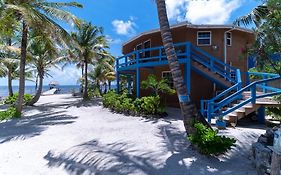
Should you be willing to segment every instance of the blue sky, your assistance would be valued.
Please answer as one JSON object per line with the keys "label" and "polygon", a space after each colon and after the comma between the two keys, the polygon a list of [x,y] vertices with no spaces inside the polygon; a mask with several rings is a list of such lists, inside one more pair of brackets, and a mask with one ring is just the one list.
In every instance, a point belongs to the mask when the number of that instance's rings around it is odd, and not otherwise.
{"label": "blue sky", "polygon": [[[84,5],[84,9],[76,9],[74,8],[68,9],[78,17],[87,21],[91,21],[94,25],[101,26],[104,28],[105,35],[110,39],[110,52],[115,56],[120,56],[122,43],[137,34],[158,27],[157,15],[156,10],[156,6],[153,0],[120,0],[122,1],[114,0],[75,0]],[[251,9],[258,5],[261,1],[257,0],[166,0],[170,23],[173,24],[187,20],[195,24],[230,24],[238,17],[251,11]],[[43,84],[47,84],[54,79],[65,85],[75,85],[80,75],[80,70],[78,70],[73,66],[69,66],[64,71],[53,69],[51,71],[53,78],[46,78]],[[0,85],[6,85],[7,79],[0,79]],[[69,0],[58,0],[57,1],[66,2]],[[32,85],[35,83],[27,82],[28,85]],[[67,26],[68,31],[72,29]]]}

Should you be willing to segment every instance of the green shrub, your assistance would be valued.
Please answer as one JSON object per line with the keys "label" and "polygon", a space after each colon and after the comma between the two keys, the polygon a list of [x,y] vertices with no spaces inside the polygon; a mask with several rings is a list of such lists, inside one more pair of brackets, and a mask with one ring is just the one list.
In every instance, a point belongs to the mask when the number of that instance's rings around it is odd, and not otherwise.
{"label": "green shrub", "polygon": [[[4,101],[5,104],[15,104],[18,98],[18,95],[20,94],[16,93],[12,96],[7,97]],[[24,97],[24,104],[25,104],[32,100],[33,96],[29,94],[25,94]]]}
{"label": "green shrub", "polygon": [[0,120],[2,120],[14,118],[20,118],[21,114],[17,112],[16,113],[16,108],[14,107],[10,107],[5,111],[0,111]]}
{"label": "green shrub", "polygon": [[271,116],[273,117],[273,119],[281,121],[281,108],[275,107],[271,107],[273,108],[269,107],[267,108],[266,109],[266,113]]}
{"label": "green shrub", "polygon": [[111,109],[119,113],[132,114],[137,114],[154,115],[161,114],[165,112],[165,110],[160,104],[160,98],[159,96],[155,96],[143,97],[139,99],[135,99],[128,97],[127,93],[125,92],[120,95],[117,94],[113,91],[109,92],[103,96],[103,106]]}
{"label": "green shrub", "polygon": [[200,152],[204,154],[211,155],[218,155],[224,153],[228,150],[231,149],[232,146],[236,146],[235,145],[236,140],[235,139],[217,135],[219,131],[215,131],[207,127],[200,123],[196,123],[195,125],[194,123],[195,130],[196,128],[195,134],[189,136],[188,138],[191,142],[192,143],[198,147]]}
{"label": "green shrub", "polygon": [[139,111],[144,113],[145,114],[150,115],[154,115],[162,113],[164,113],[164,109],[160,104],[160,97],[158,96],[149,96],[147,97],[142,97],[141,99],[137,100],[136,104],[139,109]]}

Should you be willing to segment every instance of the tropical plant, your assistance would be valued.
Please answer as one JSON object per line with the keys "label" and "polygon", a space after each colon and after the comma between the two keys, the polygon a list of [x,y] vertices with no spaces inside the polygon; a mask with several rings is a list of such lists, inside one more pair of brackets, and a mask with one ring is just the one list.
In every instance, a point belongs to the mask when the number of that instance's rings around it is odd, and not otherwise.
{"label": "tropical plant", "polygon": [[144,97],[136,99],[133,99],[129,97],[127,92],[123,92],[122,94],[117,94],[113,91],[109,91],[108,93],[104,95],[102,100],[103,102],[104,107],[109,108],[114,111],[120,113],[135,115],[143,115],[148,116],[146,115],[157,117],[163,117],[163,114],[165,114],[165,108],[161,105],[159,96],[152,96]]}
{"label": "tropical plant", "polygon": [[165,93],[172,94],[176,93],[174,89],[171,88],[167,82],[167,80],[165,79],[160,79],[162,80],[158,81],[155,75],[151,74],[150,74],[146,80],[142,81],[141,86],[142,84],[142,88],[147,89],[152,89],[156,97],[157,96],[158,96],[160,92]]}
{"label": "tropical plant", "polygon": [[105,36],[103,34],[103,29],[100,27],[94,26],[90,23],[83,22],[82,25],[77,27],[77,32],[73,33],[72,32],[72,37],[76,43],[76,47],[72,50],[69,52],[72,60],[82,67],[83,72],[84,76],[83,78],[84,80],[83,99],[86,100],[89,98],[88,91],[88,68],[89,64],[93,64],[94,65],[98,58],[104,53],[104,49],[108,47],[107,44]]}
{"label": "tropical plant", "polygon": [[256,28],[255,30],[257,37],[256,43],[251,47],[247,49],[247,54],[253,55],[257,57],[258,67],[257,69],[263,71],[269,71],[275,73],[281,74],[281,60],[280,56],[281,50],[281,28],[280,30],[281,22],[281,4],[279,0],[266,0],[263,5],[261,5],[253,9],[251,13],[245,16],[238,18],[235,22],[235,24],[240,25],[242,24],[246,26],[250,24],[254,23]]}
{"label": "tropical plant", "polygon": [[21,39],[21,47],[20,68],[19,91],[19,96],[16,108],[18,113],[21,113],[25,88],[25,70],[27,53],[28,35],[28,31],[31,29],[43,34],[47,35],[51,35],[56,40],[64,39],[66,41],[71,39],[69,35],[55,20],[63,21],[71,23],[75,23],[79,26],[79,20],[75,16],[70,13],[66,11],[64,7],[81,7],[83,6],[75,2],[64,3],[50,2],[43,0],[38,1],[36,0],[25,1],[11,0],[1,0],[0,5],[2,22],[7,20],[11,18],[13,22],[14,21],[18,21],[22,24]]}
{"label": "tropical plant", "polygon": [[13,118],[18,118],[20,117],[20,113],[17,112],[15,107],[9,107],[8,109],[4,111],[0,111],[0,121],[3,120],[5,120]]}
{"label": "tropical plant", "polygon": [[[89,72],[88,77],[89,75],[89,79],[100,92],[100,94],[104,94],[103,93],[101,90],[101,85],[105,85],[104,91],[106,94],[107,88],[107,83],[108,81],[109,89],[111,89],[111,83],[114,79],[115,81],[115,71],[112,65],[113,63],[114,65],[114,61],[111,60],[115,59],[111,56],[104,56],[99,59],[95,68],[93,71]],[[105,55],[109,55],[107,54],[105,53]]]}
{"label": "tropical plant", "polygon": [[39,99],[41,95],[43,88],[43,79],[47,76],[52,76],[48,73],[50,69],[50,68],[55,67],[59,69],[58,64],[66,60],[66,57],[62,56],[59,55],[60,51],[58,44],[54,44],[52,40],[52,39],[47,36],[41,36],[35,33],[31,32],[31,36],[28,47],[27,48],[28,52],[32,55],[29,61],[28,62],[29,67],[31,68],[36,75],[36,78],[40,79],[39,80],[39,85],[37,88],[37,79],[36,82],[36,86],[37,90],[35,95],[32,100],[28,102],[28,105],[34,105]]}
{"label": "tropical plant", "polygon": [[184,81],[176,53],[172,37],[172,33],[170,28],[169,21],[167,15],[166,3],[165,0],[155,0],[157,6],[158,18],[160,26],[160,30],[165,52],[167,56],[168,61],[176,91],[179,98],[179,101],[182,113],[185,129],[188,134],[190,134],[194,132],[194,127],[193,129],[192,121],[195,119],[203,123],[208,126],[209,126],[205,119],[201,116],[196,107],[192,102],[187,99],[189,99],[189,95],[187,89],[187,88],[184,83]]}
{"label": "tropical plant", "polygon": [[218,155],[224,153],[228,150],[231,149],[232,146],[235,146],[236,139],[230,138],[223,136],[218,135],[218,131],[215,131],[207,127],[200,123],[195,123],[194,126],[196,128],[196,132],[192,134],[188,137],[191,142],[198,147],[200,152],[204,154],[211,155]]}
{"label": "tropical plant", "polygon": [[13,96],[12,81],[17,78],[18,73],[17,73],[19,66],[19,59],[7,58],[1,58],[0,61],[0,72],[2,72],[2,77],[7,77],[8,81],[8,86],[9,96]]}
{"label": "tropical plant", "polygon": [[[19,93],[14,93],[13,96],[9,96],[4,100],[4,104],[8,104],[13,105],[15,104],[18,98]],[[24,97],[24,104],[26,104],[32,100],[33,96],[29,94],[25,94]]]}

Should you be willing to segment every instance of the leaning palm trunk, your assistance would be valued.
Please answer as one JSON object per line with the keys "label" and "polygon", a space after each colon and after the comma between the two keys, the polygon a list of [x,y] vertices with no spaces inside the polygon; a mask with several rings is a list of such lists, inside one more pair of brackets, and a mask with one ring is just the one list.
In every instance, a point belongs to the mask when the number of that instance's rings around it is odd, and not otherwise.
{"label": "leaning palm trunk", "polygon": [[12,76],[11,71],[12,70],[8,69],[8,86],[9,96],[13,96],[12,82]]}
{"label": "leaning palm trunk", "polygon": [[27,47],[27,43],[28,27],[25,22],[24,20],[22,26],[23,26],[22,31],[21,51],[20,65],[19,86],[19,95],[17,100],[16,111],[19,113],[23,112],[22,111],[24,101],[25,83],[25,67],[26,63]]}
{"label": "leaning palm trunk", "polygon": [[194,120],[201,121],[199,122],[204,122],[204,124],[208,124],[204,118],[199,114],[195,105],[188,100],[182,100],[184,99],[188,99],[188,95],[187,88],[184,83],[184,81],[180,67],[180,65],[178,61],[175,49],[173,44],[172,35],[167,15],[166,5],[165,0],[156,0],[159,21],[162,40],[167,57],[169,64],[169,68],[170,68],[173,79],[178,96],[180,101],[180,105],[182,113],[184,125],[185,128],[188,135],[189,134],[194,133],[194,129],[192,125]]}
{"label": "leaning palm trunk", "polygon": [[84,72],[85,70],[84,78],[85,76],[84,84],[85,82],[84,87],[83,98],[84,100],[88,100],[89,99],[88,92],[88,64],[86,60],[85,62],[85,68]]}
{"label": "leaning palm trunk", "polygon": [[42,94],[43,86],[43,81],[44,77],[42,73],[40,73],[39,77],[38,75],[39,79],[39,85],[35,95],[31,101],[27,103],[27,105],[32,106],[36,103],[37,103],[40,98],[41,94]]}
{"label": "leaning palm trunk", "polygon": [[[10,98],[12,96],[13,96],[12,81],[12,66],[8,66],[8,76],[7,74],[8,78],[8,88]],[[11,46],[12,46],[12,41],[10,37],[8,40],[8,45]]]}

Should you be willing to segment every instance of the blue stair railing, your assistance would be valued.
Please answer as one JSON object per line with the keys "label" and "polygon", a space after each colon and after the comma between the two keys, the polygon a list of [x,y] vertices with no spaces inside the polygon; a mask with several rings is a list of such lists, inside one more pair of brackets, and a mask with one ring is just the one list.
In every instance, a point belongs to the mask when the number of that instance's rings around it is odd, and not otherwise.
{"label": "blue stair railing", "polygon": [[[240,89],[238,87],[236,92],[231,94],[229,93],[233,90],[236,90],[236,86],[241,86],[241,80],[240,83],[235,85],[221,93],[217,96],[210,100],[202,100],[201,103],[201,113],[205,116],[207,116],[208,122],[211,122],[211,118],[225,116],[240,108],[249,103],[256,104],[256,100],[259,99],[272,96],[281,94],[281,90],[280,88],[276,88],[269,86],[269,83],[277,80],[281,80],[280,76],[276,74],[261,73],[257,73],[249,72],[248,75],[250,75],[260,76],[264,78],[261,80],[255,81],[251,83],[245,87]],[[244,99],[242,94],[246,92],[250,92],[250,96],[245,98]],[[257,93],[258,88],[262,92],[264,92],[260,94],[257,94]],[[237,104],[234,106],[230,106],[235,103]],[[239,99],[241,102],[236,103]],[[227,108],[224,112],[222,109],[224,109]]]}
{"label": "blue stair railing", "polygon": [[[177,56],[180,63],[184,63],[187,58],[190,58],[191,60],[196,62],[213,72],[219,75],[227,80],[233,84],[237,83],[236,69],[207,53],[201,49],[192,45],[188,42],[183,43],[178,43],[174,44],[176,51]],[[160,47],[156,47],[138,50],[132,52],[128,54],[116,59],[116,64],[117,70],[125,70],[134,69],[137,67],[148,67],[153,66],[164,65],[168,64],[167,57],[164,51],[164,46]],[[144,57],[146,52],[150,53],[148,57]]]}

